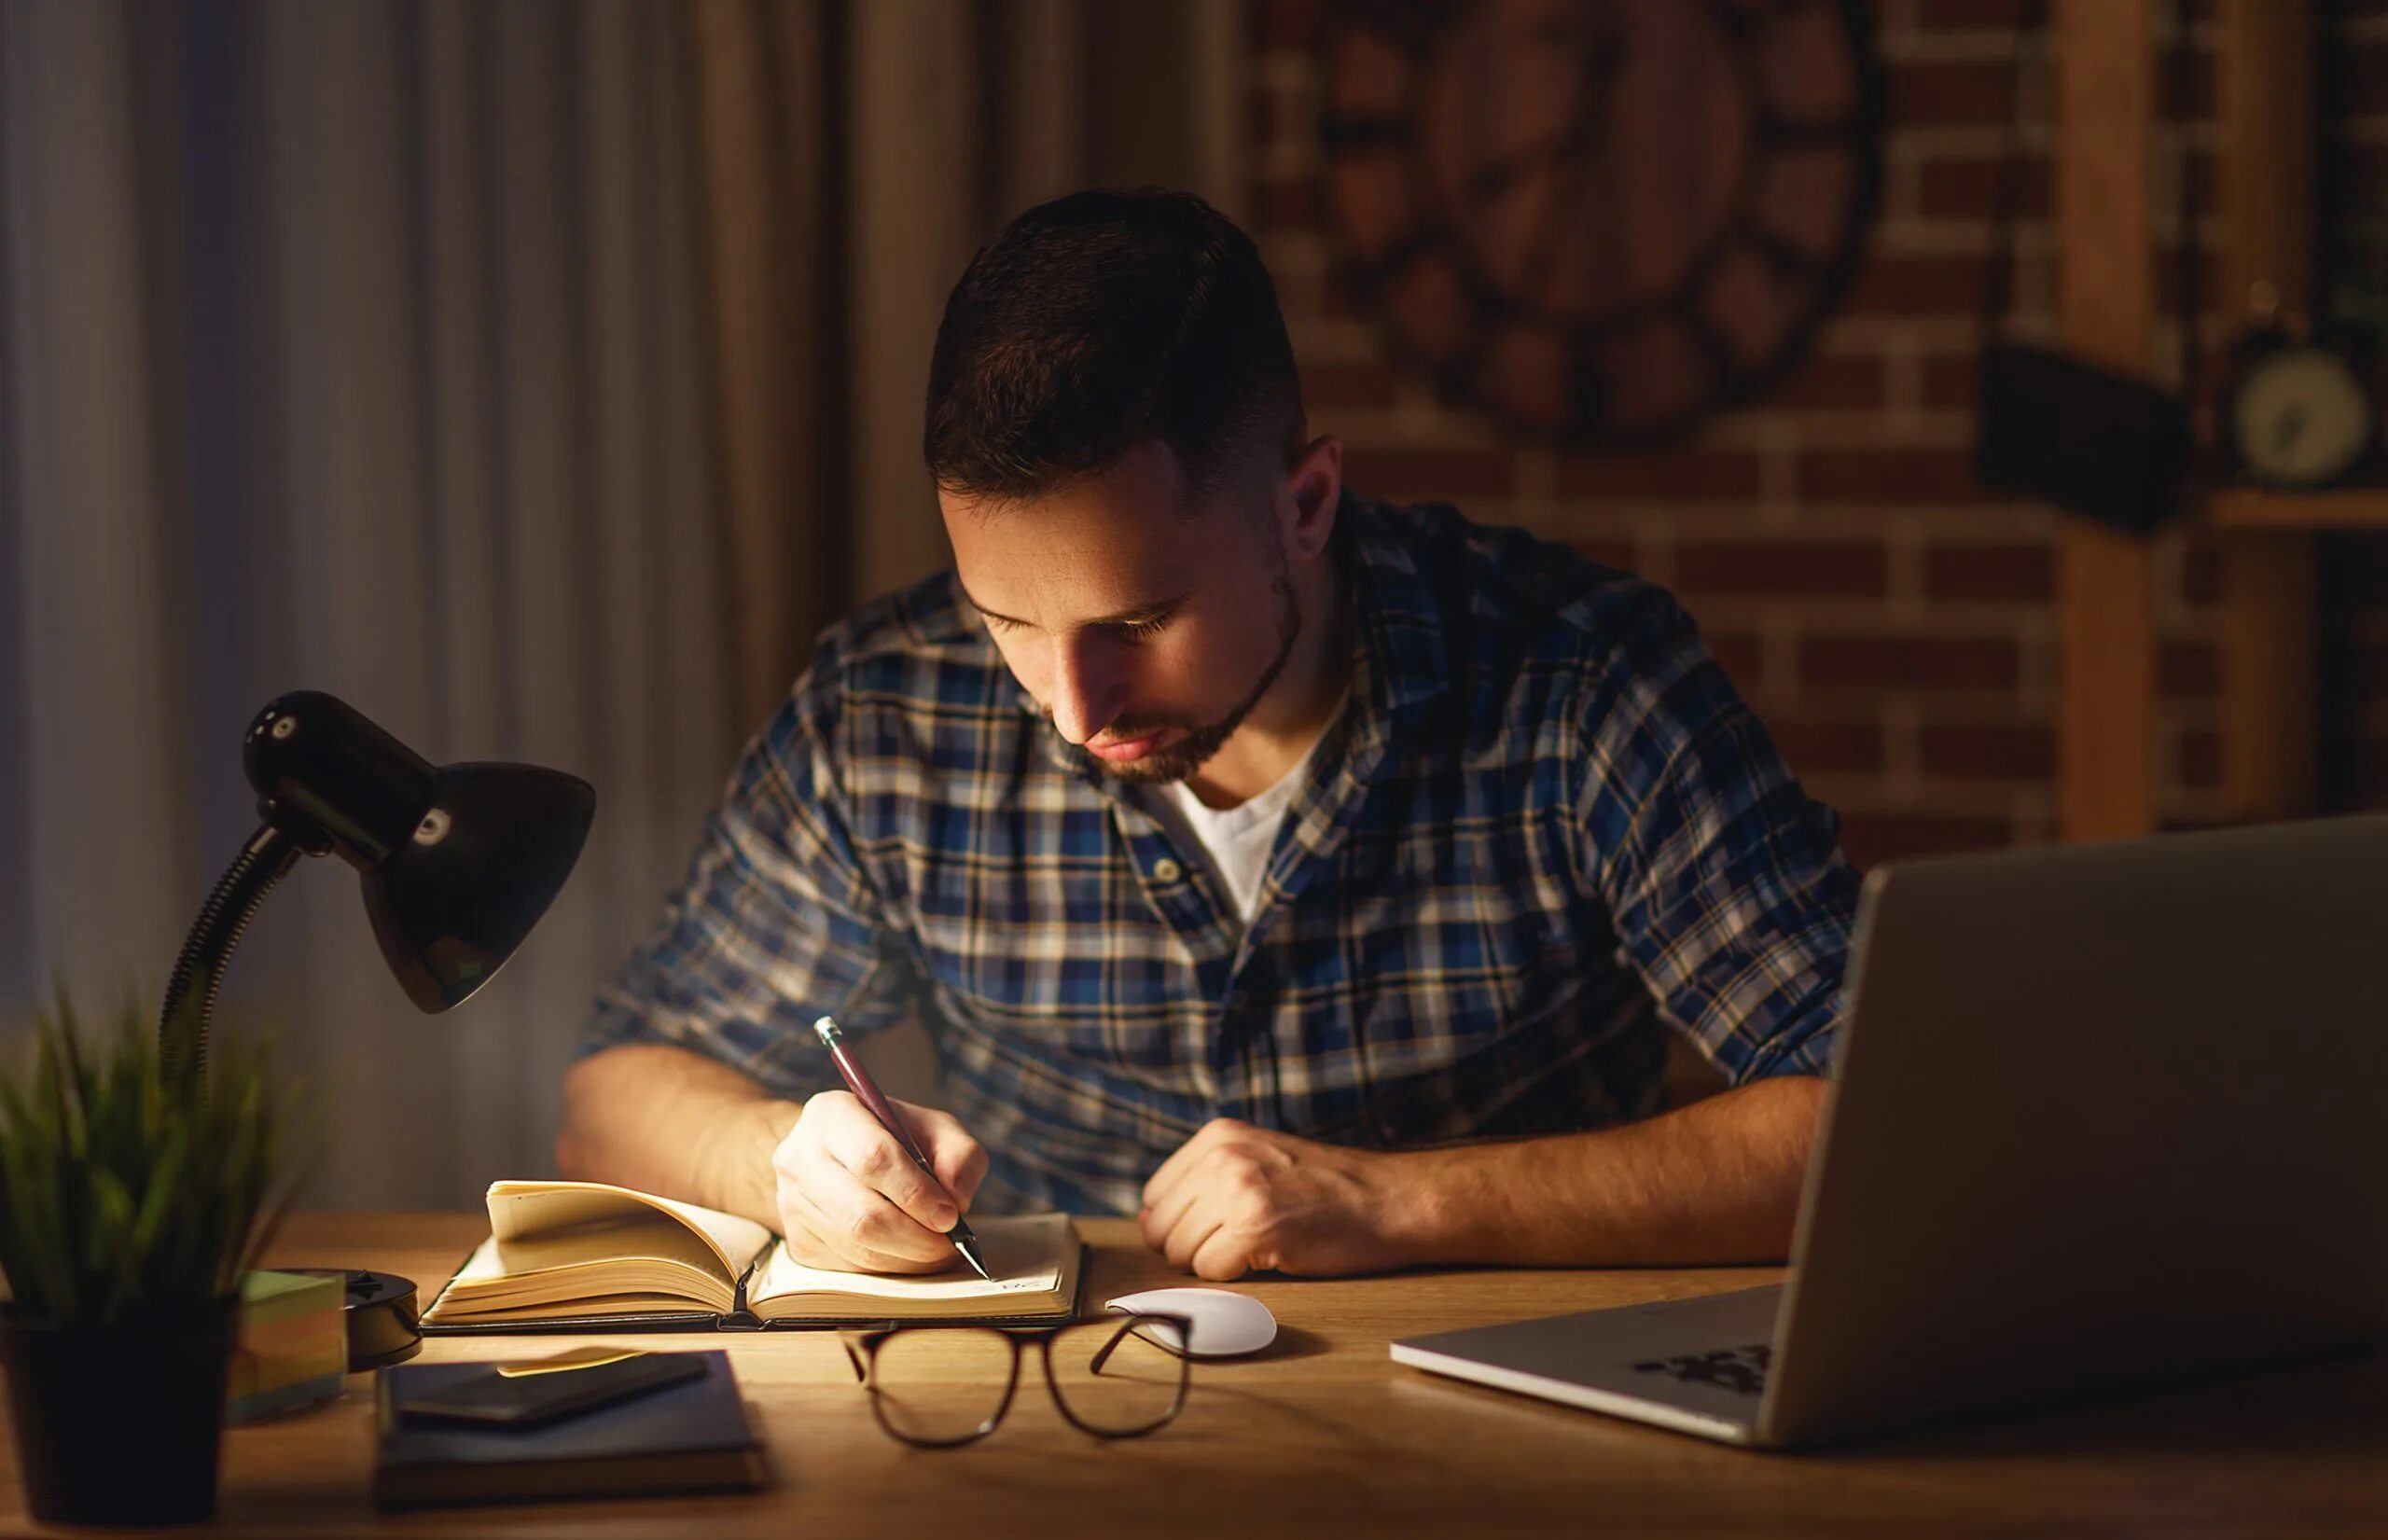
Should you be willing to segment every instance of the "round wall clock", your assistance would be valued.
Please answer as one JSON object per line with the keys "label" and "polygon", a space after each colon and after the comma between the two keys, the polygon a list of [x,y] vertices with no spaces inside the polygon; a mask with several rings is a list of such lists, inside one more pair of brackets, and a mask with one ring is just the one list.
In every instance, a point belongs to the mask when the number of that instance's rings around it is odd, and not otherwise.
{"label": "round wall clock", "polygon": [[1577,445],[1631,448],[1676,437],[1711,411],[1750,398],[1798,359],[1814,326],[1845,286],[1874,204],[1879,174],[1880,79],[1858,0],[1342,0],[1322,21],[1322,189],[1344,283],[1384,321],[1400,354],[1431,369],[1445,393]]}

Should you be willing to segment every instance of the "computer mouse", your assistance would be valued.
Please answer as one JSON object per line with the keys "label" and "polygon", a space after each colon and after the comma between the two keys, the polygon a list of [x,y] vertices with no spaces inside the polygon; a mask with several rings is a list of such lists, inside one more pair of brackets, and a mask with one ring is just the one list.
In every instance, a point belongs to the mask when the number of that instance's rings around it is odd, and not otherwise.
{"label": "computer mouse", "polygon": [[1231,1357],[1255,1353],[1271,1343],[1278,1330],[1276,1320],[1265,1305],[1248,1296],[1226,1289],[1200,1287],[1170,1287],[1120,1296],[1106,1302],[1107,1309],[1128,1312],[1150,1312],[1181,1315],[1191,1323],[1186,1354],[1195,1357]]}

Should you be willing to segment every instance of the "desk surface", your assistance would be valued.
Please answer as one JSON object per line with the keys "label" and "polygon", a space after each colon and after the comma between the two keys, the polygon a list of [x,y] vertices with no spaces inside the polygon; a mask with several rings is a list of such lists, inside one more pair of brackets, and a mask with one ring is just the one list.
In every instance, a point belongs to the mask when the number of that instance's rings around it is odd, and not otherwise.
{"label": "desk surface", "polygon": [[[1042,1393],[1021,1394],[994,1436],[958,1451],[909,1450],[877,1429],[831,1336],[811,1333],[615,1337],[647,1347],[725,1346],[767,1432],[776,1487],[762,1496],[641,1500],[379,1516],[369,1507],[370,1384],[357,1376],[339,1403],[227,1435],[217,1527],[243,1533],[624,1536],[676,1533],[912,1540],[1148,1536],[1607,1534],[1988,1536],[2083,1532],[2283,1537],[2388,1533],[2388,1356],[2338,1362],[1813,1454],[1757,1454],[1423,1374],[1389,1362],[1386,1342],[1406,1334],[1770,1283],[1779,1269],[1673,1271],[1456,1272],[1354,1281],[1248,1283],[1284,1324],[1278,1345],[1259,1359],[1196,1366],[1193,1394],[1178,1422],[1147,1439],[1101,1444],[1064,1425]],[[296,1215],[270,1261],[370,1266],[434,1286],[485,1230],[477,1215]],[[1089,1298],[1179,1282],[1122,1221],[1085,1223],[1094,1252]],[[574,1339],[432,1338],[425,1360],[538,1356]],[[0,1448],[0,1533],[36,1533],[24,1518],[10,1441]]]}

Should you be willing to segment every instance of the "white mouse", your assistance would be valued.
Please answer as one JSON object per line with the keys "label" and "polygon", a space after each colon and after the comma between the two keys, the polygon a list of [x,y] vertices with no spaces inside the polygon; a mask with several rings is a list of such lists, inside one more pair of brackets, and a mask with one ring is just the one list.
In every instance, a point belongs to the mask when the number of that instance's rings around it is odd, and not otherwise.
{"label": "white mouse", "polygon": [[1225,1289],[1199,1287],[1170,1287],[1125,1295],[1107,1301],[1106,1309],[1127,1312],[1148,1312],[1182,1315],[1191,1321],[1190,1339],[1183,1350],[1192,1357],[1227,1357],[1252,1353],[1270,1344],[1278,1330],[1276,1320],[1265,1305],[1246,1295]]}

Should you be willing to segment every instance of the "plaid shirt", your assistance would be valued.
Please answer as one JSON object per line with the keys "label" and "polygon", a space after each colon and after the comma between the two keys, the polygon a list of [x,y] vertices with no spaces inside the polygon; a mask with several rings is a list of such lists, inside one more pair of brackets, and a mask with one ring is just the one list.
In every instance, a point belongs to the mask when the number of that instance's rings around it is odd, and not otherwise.
{"label": "plaid shirt", "polygon": [[1336,544],[1354,622],[1352,691],[1284,820],[1252,923],[1240,924],[1199,853],[1177,848],[1138,798],[1062,738],[1013,678],[950,573],[873,604],[823,636],[812,666],[743,756],[661,923],[599,995],[582,1051],[632,1042],[669,1043],[711,1055],[793,1099],[839,1083],[809,1024],[826,1012],[857,1038],[918,1012],[937,1040],[946,1104],[990,1149],[989,1206],[1133,1212],[1143,1180],[1207,1119],[1226,1115],[1340,1144],[1390,1146],[1597,1128],[1653,1108],[1672,1026],[1735,1081],[1826,1069],[1858,881],[1837,850],[1835,815],[1806,795],[1665,591],[1519,533],[1473,525],[1445,508],[1395,509],[1347,495]]}

